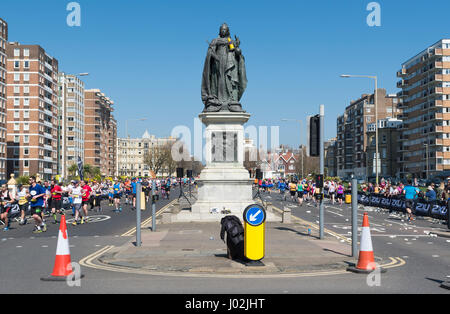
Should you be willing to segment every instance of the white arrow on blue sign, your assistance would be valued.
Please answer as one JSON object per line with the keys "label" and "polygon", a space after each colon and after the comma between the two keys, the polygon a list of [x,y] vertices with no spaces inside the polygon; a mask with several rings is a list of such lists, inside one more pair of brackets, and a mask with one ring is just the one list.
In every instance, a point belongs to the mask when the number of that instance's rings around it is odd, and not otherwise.
{"label": "white arrow on blue sign", "polygon": [[265,221],[265,216],[266,214],[263,208],[258,205],[254,205],[247,207],[247,208],[244,215],[244,220],[249,224],[253,226],[257,226],[261,224]]}

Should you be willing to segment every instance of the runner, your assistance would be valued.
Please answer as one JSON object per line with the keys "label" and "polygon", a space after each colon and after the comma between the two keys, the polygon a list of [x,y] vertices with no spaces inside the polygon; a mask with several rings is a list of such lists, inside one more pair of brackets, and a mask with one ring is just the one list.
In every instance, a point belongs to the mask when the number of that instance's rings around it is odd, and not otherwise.
{"label": "runner", "polygon": [[294,203],[296,202],[295,198],[297,193],[296,194],[297,190],[297,184],[295,182],[291,181],[289,184],[289,188],[291,199]]}
{"label": "runner", "polygon": [[131,187],[132,205],[132,210],[135,210],[136,208],[136,199],[137,187],[137,183],[136,178],[133,178],[132,180]]}
{"label": "runner", "polygon": [[62,206],[62,199],[61,201],[63,191],[61,187],[57,185],[55,180],[53,179],[51,182],[51,190],[50,188],[51,196],[51,213],[53,217],[54,221],[53,222],[54,224],[58,223],[56,213],[57,211],[61,212]]}
{"label": "runner", "polygon": [[22,184],[18,184],[18,191],[16,197],[16,201],[17,199],[20,208],[21,214],[21,218],[19,224],[20,225],[26,225],[27,221],[25,217],[28,210],[29,204],[27,197],[28,191]]}
{"label": "runner", "polygon": [[418,195],[420,190],[416,187],[412,186],[412,181],[410,178],[408,181],[408,185],[403,189],[403,193],[405,196],[405,204],[406,210],[409,216],[408,218],[408,222],[414,221],[415,219],[413,216],[412,210],[414,206],[414,199],[416,199]]}
{"label": "runner", "polygon": [[332,182],[329,182],[329,188],[328,192],[330,197],[330,201],[334,206],[335,201],[336,189],[336,185],[334,181],[330,181]]}
{"label": "runner", "polygon": [[98,207],[97,212],[101,212],[102,210],[101,206],[102,192],[102,186],[100,182],[95,182],[94,186],[92,188],[93,192],[92,190],[93,195],[91,205],[91,209],[95,210],[95,207]]}
{"label": "runner", "polygon": [[171,184],[170,177],[167,181],[166,192],[167,199],[171,198],[170,197]]}
{"label": "runner", "polygon": [[75,219],[72,225],[77,226],[75,225],[83,224],[84,222],[83,217],[81,217],[81,223],[80,220],[81,213],[82,207],[82,193],[83,193],[82,189],[79,185],[78,181],[73,181],[73,186],[70,191],[70,195],[72,198],[73,207],[75,212]]}
{"label": "runner", "polygon": [[31,176],[29,180],[30,185],[28,197],[31,198],[30,202],[31,214],[35,221],[35,228],[33,233],[41,233],[47,231],[47,227],[43,219],[43,215],[44,197],[48,191],[37,183],[35,177]]}
{"label": "runner", "polygon": [[82,189],[82,206],[84,214],[84,217],[81,218],[81,221],[82,225],[85,221],[87,224],[88,212],[88,205],[90,202],[90,201],[92,190],[91,188],[84,180],[80,182],[80,185]]}
{"label": "runner", "polygon": [[123,186],[119,182],[117,179],[115,183],[113,186],[113,194],[115,209],[114,211],[117,212],[122,212],[121,201],[121,194]]}
{"label": "runner", "polygon": [[343,203],[344,197],[344,188],[340,181],[337,187],[337,196],[339,204],[340,205],[344,204]]}
{"label": "runner", "polygon": [[3,230],[4,231],[8,231],[10,228],[10,221],[9,216],[10,206],[15,199],[13,198],[6,185],[3,185],[1,189],[0,200],[1,204],[0,205],[1,206],[0,213],[0,220],[4,221],[5,226]]}
{"label": "runner", "polygon": [[301,182],[298,182],[297,185],[297,197],[299,205],[302,206],[303,202],[303,186]]}
{"label": "runner", "polygon": [[286,201],[285,191],[287,188],[287,186],[283,178],[278,184],[278,188],[280,192],[280,197],[281,195],[282,200]]}

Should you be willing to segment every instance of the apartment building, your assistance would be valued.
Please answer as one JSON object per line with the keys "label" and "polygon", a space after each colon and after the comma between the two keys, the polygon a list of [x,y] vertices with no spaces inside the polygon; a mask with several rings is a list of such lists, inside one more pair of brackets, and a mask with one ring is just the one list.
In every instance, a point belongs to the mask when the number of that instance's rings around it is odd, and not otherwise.
{"label": "apartment building", "polygon": [[336,151],[337,143],[336,138],[335,138],[328,140],[328,144],[325,148],[325,143],[324,146],[324,166],[326,170],[325,176],[333,177],[337,176]]}
{"label": "apartment building", "polygon": [[106,176],[114,176],[116,173],[116,163],[114,159],[110,159],[110,154],[116,149],[111,147],[117,144],[114,138],[117,138],[117,125],[113,116],[113,108],[114,102],[98,89],[85,90],[84,103],[84,157],[85,163],[100,169],[101,175]]}
{"label": "apartment building", "polygon": [[117,133],[117,122],[114,117],[111,117],[109,124],[108,133],[108,164],[107,166],[109,170],[110,175],[115,177],[118,176],[117,159],[117,139],[118,141]]}
{"label": "apartment building", "polygon": [[6,121],[7,95],[7,85],[6,87],[7,71],[6,64],[7,60],[6,49],[8,38],[8,24],[4,20],[0,18],[0,180],[7,180],[6,164],[7,150],[6,136],[7,132]]}
{"label": "apartment building", "polygon": [[7,65],[7,172],[16,176],[37,174],[43,179],[48,180],[57,174],[57,145],[58,109],[57,105],[58,79],[58,60],[50,56],[40,45],[23,45],[19,43],[11,42],[6,45]]}
{"label": "apartment building", "polygon": [[155,175],[160,176],[169,175],[164,169],[161,173],[156,174],[152,173],[149,167],[144,162],[144,155],[150,150],[155,147],[168,145],[172,145],[176,142],[176,138],[170,137],[162,138],[158,138],[154,135],[150,135],[148,131],[145,131],[141,138],[118,138],[117,152],[118,170],[118,174],[121,176],[135,177],[144,176],[151,176]]}
{"label": "apartment building", "polygon": [[85,92],[84,82],[75,75],[71,75],[61,72],[58,76],[58,107],[59,111],[58,128],[58,172],[63,178],[67,178],[69,174],[68,170],[72,165],[76,165],[79,157],[84,162],[84,103],[84,90]]}
{"label": "apartment building", "polygon": [[[352,102],[346,108],[344,114],[337,118],[336,162],[337,171],[337,175],[342,178],[348,178],[353,174],[360,179],[367,179],[368,175],[368,159],[373,157],[366,154],[366,148],[368,143],[367,130],[368,124],[375,123],[375,94],[363,94],[360,98]],[[395,95],[387,94],[385,89],[377,89],[376,93],[377,97],[377,115],[378,119],[395,118],[401,113],[398,106],[401,100]]]}
{"label": "apartment building", "polygon": [[[384,119],[378,120],[378,150],[379,154],[378,165],[379,178],[396,178],[400,176],[399,151],[399,145],[400,129],[402,125],[402,121],[394,118]],[[375,123],[371,123],[367,127],[368,144],[367,149],[367,155],[371,158],[368,158],[368,172],[369,178],[375,179],[376,175],[376,141]]]}
{"label": "apartment building", "polygon": [[401,164],[401,177],[409,176],[426,178],[428,168],[430,177],[441,171],[450,170],[450,39],[442,39],[404,62],[396,75],[402,79],[396,85],[402,89],[397,95],[403,99],[402,110],[403,126],[400,137],[401,153],[399,160]]}

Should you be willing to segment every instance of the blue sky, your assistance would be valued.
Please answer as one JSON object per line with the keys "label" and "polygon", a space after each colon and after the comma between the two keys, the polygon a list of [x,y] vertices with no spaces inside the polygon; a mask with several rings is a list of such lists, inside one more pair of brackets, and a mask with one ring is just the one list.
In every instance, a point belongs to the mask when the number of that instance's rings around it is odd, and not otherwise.
{"label": "blue sky", "polygon": [[325,104],[325,135],[329,138],[336,135],[336,118],[353,99],[373,91],[373,81],[368,79],[343,79],[338,76],[343,73],[374,75],[379,76],[379,86],[391,93],[396,93],[396,71],[400,69],[401,63],[440,39],[450,37],[450,23],[448,17],[450,2],[446,0],[433,0],[433,5],[426,1],[410,0],[391,0],[377,1],[381,6],[381,27],[370,27],[366,24],[368,0],[335,0],[319,1],[291,0],[268,1],[154,0],[107,1],[103,0],[77,0],[81,7],[81,27],[70,27],[66,24],[68,0],[2,0],[0,14],[9,24],[9,40],[29,44],[39,44],[51,55],[59,60],[60,70],[69,73],[89,72],[91,76],[83,78],[87,88],[99,88],[115,101],[115,116],[119,124],[119,136],[125,136],[125,120],[146,117],[146,122],[129,122],[130,136],[139,136],[147,129],[158,136],[167,136],[176,125],[185,125],[193,129],[193,119],[204,109],[200,97],[201,75],[208,41],[217,36],[219,27],[223,22],[227,22],[233,35],[239,35],[247,66],[248,88],[242,100],[243,108],[252,114],[250,124],[257,126],[280,125],[280,143],[298,146],[301,134],[304,143],[306,129],[293,122],[281,122],[282,117],[306,121],[306,116],[318,113],[319,104]]}

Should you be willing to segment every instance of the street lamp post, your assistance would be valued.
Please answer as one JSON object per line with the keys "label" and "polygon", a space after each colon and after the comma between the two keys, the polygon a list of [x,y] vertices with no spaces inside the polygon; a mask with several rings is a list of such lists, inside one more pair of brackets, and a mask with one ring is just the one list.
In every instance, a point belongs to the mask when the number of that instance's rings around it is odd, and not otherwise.
{"label": "street lamp post", "polygon": [[[301,168],[302,180],[304,177],[304,171],[303,152],[303,144],[300,144],[301,152]],[[300,123],[300,142],[301,140],[301,136],[302,122],[301,120],[291,119],[281,119],[281,121],[285,122],[290,121],[294,121]]]}
{"label": "street lamp post", "polygon": [[376,140],[375,138],[376,144],[376,153],[375,160],[376,166],[375,164],[376,174],[376,185],[378,185],[379,181],[379,170],[378,163],[379,159],[378,152],[378,118],[377,97],[377,84],[378,86],[377,80],[377,76],[361,75],[341,75],[342,78],[349,78],[353,77],[362,78],[367,78],[374,79],[375,87],[374,97],[375,115],[375,134]]}

